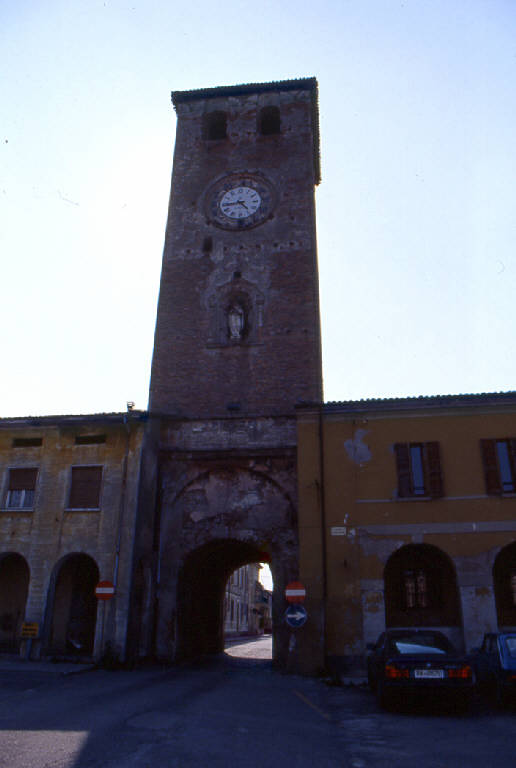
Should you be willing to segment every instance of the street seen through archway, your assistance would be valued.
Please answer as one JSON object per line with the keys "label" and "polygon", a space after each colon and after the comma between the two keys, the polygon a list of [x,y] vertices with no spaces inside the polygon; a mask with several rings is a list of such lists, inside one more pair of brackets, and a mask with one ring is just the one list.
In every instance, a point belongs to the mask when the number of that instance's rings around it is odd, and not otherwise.
{"label": "street seen through archway", "polygon": [[273,583],[271,570],[266,563],[249,563],[234,570],[226,582],[223,607],[224,649],[226,654],[231,657],[252,660],[272,660],[272,603]]}

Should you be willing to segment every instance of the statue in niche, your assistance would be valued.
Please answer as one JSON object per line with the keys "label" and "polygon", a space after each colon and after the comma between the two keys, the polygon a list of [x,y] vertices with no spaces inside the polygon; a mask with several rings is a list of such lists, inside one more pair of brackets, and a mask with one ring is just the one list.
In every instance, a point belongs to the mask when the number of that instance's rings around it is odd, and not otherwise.
{"label": "statue in niche", "polygon": [[229,335],[230,340],[241,340],[243,336],[245,321],[245,315],[243,307],[238,304],[232,304],[229,309],[227,315],[227,319]]}

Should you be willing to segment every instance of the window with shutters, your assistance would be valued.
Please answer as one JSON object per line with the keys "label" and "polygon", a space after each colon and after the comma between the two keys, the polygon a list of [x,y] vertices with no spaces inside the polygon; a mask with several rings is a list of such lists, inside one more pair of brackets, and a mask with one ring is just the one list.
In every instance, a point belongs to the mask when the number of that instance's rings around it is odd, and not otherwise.
{"label": "window with shutters", "polygon": [[484,469],[484,473],[487,493],[491,495],[513,494],[516,490],[515,480],[516,474],[515,468],[516,448],[516,438],[505,438],[503,439],[485,439],[481,440],[481,449]]}
{"label": "window with shutters", "polygon": [[102,466],[81,466],[72,468],[71,482],[68,509],[100,509],[100,498],[102,474]]}
{"label": "window with shutters", "polygon": [[398,498],[429,497],[439,497],[443,495],[443,488],[439,442],[426,442],[424,443],[397,443],[394,447],[396,462],[398,482]]}
{"label": "window with shutters", "polygon": [[9,470],[9,479],[7,492],[5,502],[5,507],[11,509],[33,509],[37,474],[37,468],[17,468]]}

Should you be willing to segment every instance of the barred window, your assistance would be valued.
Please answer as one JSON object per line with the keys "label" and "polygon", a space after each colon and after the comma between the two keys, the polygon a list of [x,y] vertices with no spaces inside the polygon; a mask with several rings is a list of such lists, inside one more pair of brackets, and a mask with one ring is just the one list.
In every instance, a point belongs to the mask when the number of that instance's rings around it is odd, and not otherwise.
{"label": "barred window", "polygon": [[428,598],[427,575],[423,570],[408,570],[404,572],[404,596],[405,606],[407,609],[418,608],[424,608],[428,607]]}

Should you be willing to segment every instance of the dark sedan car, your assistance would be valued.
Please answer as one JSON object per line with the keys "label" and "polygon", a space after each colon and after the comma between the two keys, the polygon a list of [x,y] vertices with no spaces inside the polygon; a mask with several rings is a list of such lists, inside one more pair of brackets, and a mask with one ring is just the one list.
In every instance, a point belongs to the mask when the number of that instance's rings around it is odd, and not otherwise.
{"label": "dark sedan car", "polygon": [[411,630],[394,629],[383,632],[374,646],[368,646],[370,653],[367,660],[368,680],[371,690],[376,691],[379,704],[387,709],[396,700],[406,699],[410,696],[419,698],[451,695],[460,706],[468,706],[475,689],[475,673],[468,657],[459,653],[444,634],[438,631],[417,629]]}
{"label": "dark sedan car", "polygon": [[495,696],[497,703],[504,705],[510,702],[514,703],[516,699],[516,633],[486,633],[482,645],[474,658],[480,689]]}

